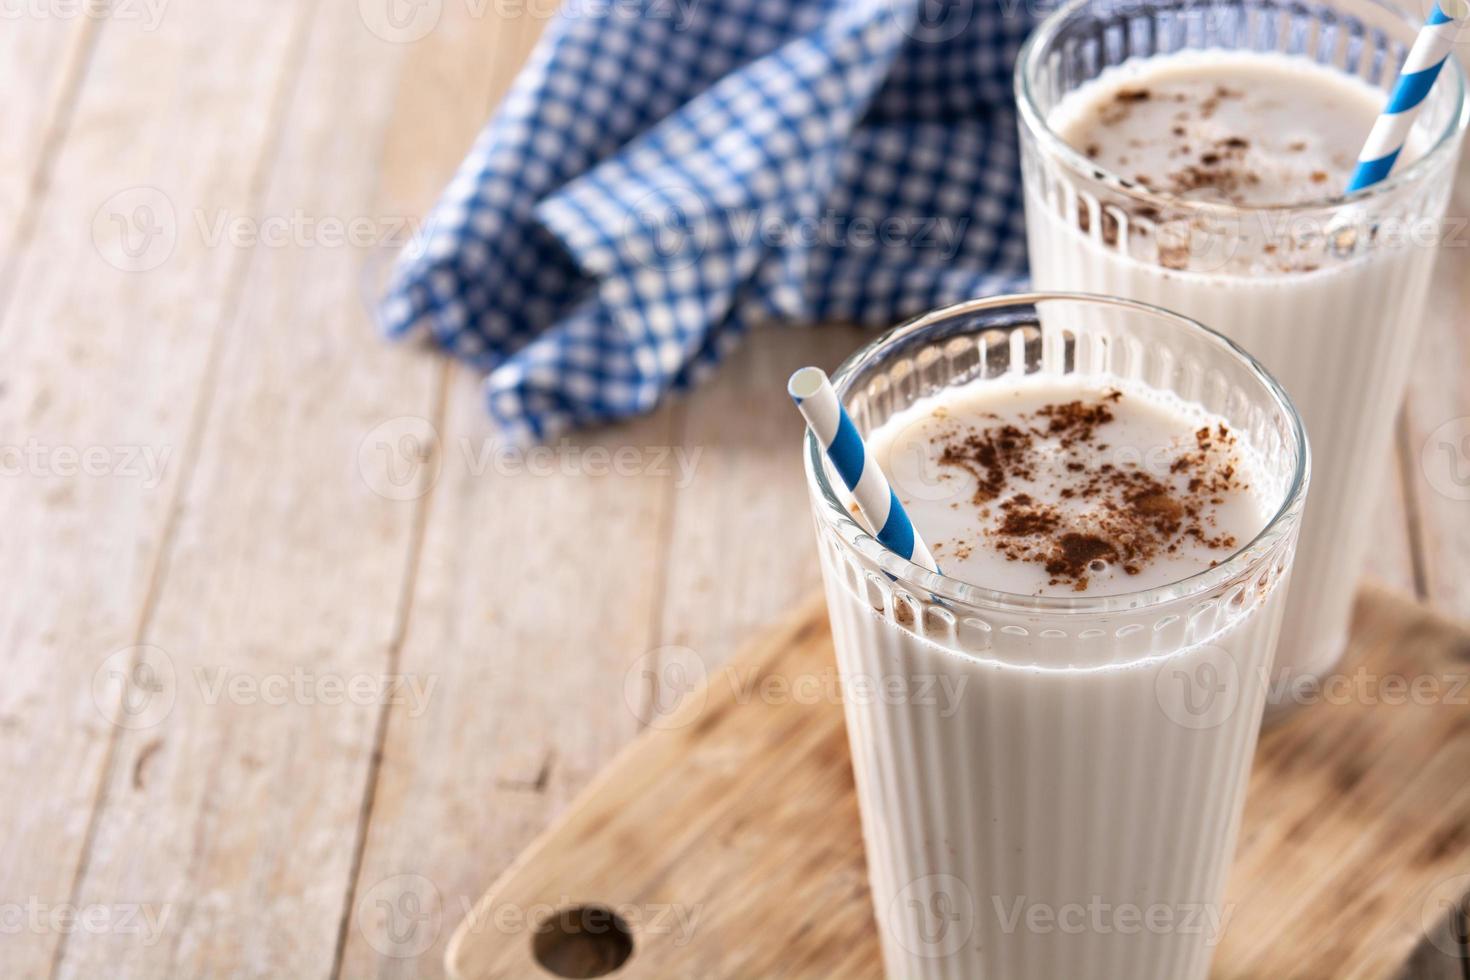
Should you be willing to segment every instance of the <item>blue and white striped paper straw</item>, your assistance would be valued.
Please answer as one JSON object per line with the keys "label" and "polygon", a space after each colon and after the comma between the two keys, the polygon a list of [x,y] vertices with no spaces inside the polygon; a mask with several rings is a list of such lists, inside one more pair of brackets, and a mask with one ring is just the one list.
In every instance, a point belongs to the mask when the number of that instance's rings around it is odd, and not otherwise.
{"label": "blue and white striped paper straw", "polygon": [[939,571],[931,552],[920,538],[877,463],[872,458],[845,409],[841,405],[825,372],[815,367],[805,367],[794,373],[788,383],[788,392],[843,482],[851,493],[869,527],[881,544],[902,557],[933,571]]}
{"label": "blue and white striped paper straw", "polygon": [[1382,181],[1391,171],[1404,145],[1420,106],[1432,88],[1455,42],[1461,20],[1444,12],[1443,5],[1458,0],[1437,0],[1433,10],[1417,36],[1398,77],[1387,106],[1377,119],[1361,152],[1347,190],[1351,193]]}

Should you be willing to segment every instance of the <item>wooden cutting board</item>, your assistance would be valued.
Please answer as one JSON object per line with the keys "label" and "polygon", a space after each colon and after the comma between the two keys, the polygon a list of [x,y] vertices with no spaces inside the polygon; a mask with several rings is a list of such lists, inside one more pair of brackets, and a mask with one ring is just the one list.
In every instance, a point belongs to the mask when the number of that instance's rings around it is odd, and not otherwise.
{"label": "wooden cutting board", "polygon": [[[446,957],[450,973],[463,980],[527,980],[551,976],[706,980],[710,978],[881,978],[880,955],[869,900],[842,710],[832,698],[800,696],[786,684],[797,677],[824,683],[836,675],[824,606],[815,599],[747,648],[625,751],[563,816],[499,879],[455,933]],[[1227,901],[1235,907],[1213,970],[1214,978],[1468,980],[1465,939],[1470,897],[1470,632],[1405,599],[1372,588],[1360,596],[1343,682],[1262,735]]]}

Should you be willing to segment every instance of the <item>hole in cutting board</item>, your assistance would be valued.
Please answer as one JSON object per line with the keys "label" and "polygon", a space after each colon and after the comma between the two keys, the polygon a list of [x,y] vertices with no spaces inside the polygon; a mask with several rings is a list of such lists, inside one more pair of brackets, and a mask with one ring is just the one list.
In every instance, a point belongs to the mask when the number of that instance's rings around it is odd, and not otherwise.
{"label": "hole in cutting board", "polygon": [[607,976],[620,968],[632,955],[634,946],[631,931],[625,921],[610,909],[597,905],[583,905],[558,910],[541,923],[533,936],[532,950],[536,963],[555,976],[577,980]]}

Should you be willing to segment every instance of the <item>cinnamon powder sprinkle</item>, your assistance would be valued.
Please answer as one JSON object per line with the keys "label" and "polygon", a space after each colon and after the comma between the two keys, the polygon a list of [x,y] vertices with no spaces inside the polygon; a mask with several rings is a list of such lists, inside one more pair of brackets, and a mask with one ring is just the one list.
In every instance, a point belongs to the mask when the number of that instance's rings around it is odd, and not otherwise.
{"label": "cinnamon powder sprinkle", "polygon": [[[1227,494],[1249,489],[1240,479],[1235,436],[1225,424],[1201,428],[1177,449],[1162,473],[1155,475],[1138,462],[1107,462],[1108,443],[1101,434],[1115,418],[1114,409],[1124,394],[1113,389],[1094,399],[1048,404],[1007,422],[969,424],[946,433],[939,457],[940,465],[964,469],[977,479],[972,501],[991,524],[983,533],[991,547],[1008,560],[1040,564],[1050,577],[1049,583],[1086,591],[1092,576],[1116,567],[1133,576],[1159,557],[1175,554],[1186,541],[1211,550],[1230,551],[1238,545],[1233,536],[1216,531],[1212,510]],[[1017,488],[1018,481],[1034,482],[1046,459],[1060,451],[1066,455],[1064,484],[1048,486],[1067,507],[1044,503]]]}

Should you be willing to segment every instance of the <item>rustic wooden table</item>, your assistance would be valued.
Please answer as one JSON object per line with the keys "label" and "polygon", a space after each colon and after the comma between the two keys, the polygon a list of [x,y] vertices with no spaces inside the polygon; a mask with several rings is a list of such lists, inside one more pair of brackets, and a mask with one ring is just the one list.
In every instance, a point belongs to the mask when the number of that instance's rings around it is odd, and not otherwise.
{"label": "rustic wooden table", "polygon": [[[115,0],[109,7],[44,2],[13,6],[0,39],[0,86],[7,95],[0,151],[0,532],[7,572],[0,612],[6,682],[0,689],[0,975],[8,977],[435,977],[446,938],[489,882],[640,728],[625,682],[653,650],[683,645],[716,664],[755,628],[776,619],[818,583],[795,448],[799,426],[780,389],[800,362],[836,363],[861,337],[848,328],[758,333],[709,385],[647,418],[518,456],[498,444],[483,418],[474,373],[434,356],[377,340],[365,304],[405,229],[434,199],[549,17],[548,2],[299,3]],[[1470,282],[1470,232],[1453,222],[1394,457],[1362,460],[1364,472],[1390,469],[1372,572],[1456,614],[1470,614],[1470,359],[1463,319]]]}

